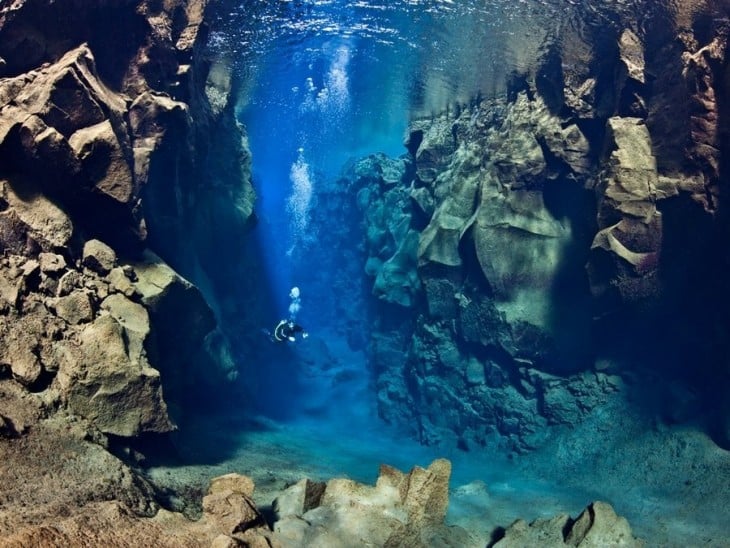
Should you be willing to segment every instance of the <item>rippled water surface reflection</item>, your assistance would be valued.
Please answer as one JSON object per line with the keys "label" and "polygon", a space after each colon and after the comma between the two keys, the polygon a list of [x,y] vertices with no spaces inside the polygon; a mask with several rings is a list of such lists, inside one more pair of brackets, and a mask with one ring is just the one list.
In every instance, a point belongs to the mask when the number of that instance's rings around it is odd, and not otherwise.
{"label": "rippled water surface reflection", "polygon": [[276,80],[303,62],[316,63],[323,53],[338,47],[345,47],[356,55],[362,71],[358,73],[358,86],[377,88],[380,103],[396,104],[414,113],[440,111],[451,104],[467,101],[478,93],[485,95],[500,93],[511,74],[531,72],[547,48],[567,32],[580,35],[585,27],[604,27],[607,31],[625,18],[642,21],[651,9],[651,3],[640,0],[589,2],[565,0],[395,0],[311,0],[307,1],[246,1],[222,13],[213,40],[214,47],[226,52],[249,82]]}

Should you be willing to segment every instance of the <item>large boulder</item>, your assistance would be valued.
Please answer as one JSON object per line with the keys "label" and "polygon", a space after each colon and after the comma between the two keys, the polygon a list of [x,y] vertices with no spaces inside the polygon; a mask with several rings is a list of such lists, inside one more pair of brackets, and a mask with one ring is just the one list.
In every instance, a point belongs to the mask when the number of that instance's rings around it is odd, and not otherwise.
{"label": "large boulder", "polygon": [[110,272],[115,265],[116,261],[116,253],[111,247],[97,239],[88,240],[84,245],[82,259],[82,264],[97,273],[104,275]]}
{"label": "large boulder", "polygon": [[561,548],[567,546],[573,546],[583,548],[597,548],[609,546],[624,546],[634,548],[640,548],[645,545],[644,541],[635,538],[626,519],[617,515],[611,506],[605,502],[597,501],[590,504],[575,520],[564,514],[548,519],[538,519],[528,524],[523,520],[517,520],[505,530],[504,535],[498,542],[491,545],[495,548],[514,548],[528,546],[539,546],[547,548]]}
{"label": "large boulder", "polygon": [[308,546],[324,543],[345,546],[355,542],[383,546],[431,546],[437,544],[441,546],[469,546],[476,545],[467,532],[458,527],[445,527],[444,521],[448,504],[448,485],[451,469],[450,461],[438,459],[427,468],[415,467],[407,475],[387,465],[382,466],[375,486],[367,486],[348,479],[331,479],[325,485],[304,481],[289,488],[274,503],[278,518],[274,525],[276,536],[284,546]]}
{"label": "large boulder", "polygon": [[169,432],[174,428],[168,417],[166,405],[162,397],[159,372],[149,365],[140,340],[140,330],[150,327],[142,325],[136,315],[115,311],[120,315],[121,324],[111,313],[101,314],[95,321],[84,328],[76,340],[60,344],[61,361],[56,382],[62,397],[71,411],[89,419],[103,432],[121,436],[134,436],[144,432]]}
{"label": "large boulder", "polygon": [[123,204],[128,204],[135,194],[135,183],[131,170],[129,153],[123,149],[109,120],[105,119],[95,125],[79,129],[69,137],[69,143],[79,158],[88,179],[95,182],[95,188],[102,193]]}

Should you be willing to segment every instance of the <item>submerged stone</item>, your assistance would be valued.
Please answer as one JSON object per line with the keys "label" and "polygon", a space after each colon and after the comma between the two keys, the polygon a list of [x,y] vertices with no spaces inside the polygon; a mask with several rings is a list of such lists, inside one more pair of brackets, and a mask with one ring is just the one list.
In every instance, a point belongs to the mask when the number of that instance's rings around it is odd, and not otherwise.
{"label": "submerged stone", "polygon": [[85,242],[83,250],[82,264],[92,270],[102,275],[108,274],[116,264],[116,252],[109,246],[99,240],[94,239]]}

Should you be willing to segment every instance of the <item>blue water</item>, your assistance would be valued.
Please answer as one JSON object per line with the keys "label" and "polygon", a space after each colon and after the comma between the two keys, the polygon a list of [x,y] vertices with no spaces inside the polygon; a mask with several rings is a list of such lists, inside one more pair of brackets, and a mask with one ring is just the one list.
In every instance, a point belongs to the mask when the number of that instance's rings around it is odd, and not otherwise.
{"label": "blue water", "polygon": [[[233,470],[253,476],[258,486],[258,503],[267,504],[283,479],[346,477],[372,483],[382,461],[406,470],[415,464],[425,466],[436,457],[449,457],[454,464],[450,521],[478,528],[487,536],[492,526],[507,525],[518,517],[532,519],[564,512],[575,514],[592,500],[609,498],[619,512],[627,515],[637,531],[662,537],[670,527],[686,527],[691,538],[695,516],[661,522],[661,512],[671,507],[671,500],[656,499],[647,507],[645,490],[638,486],[628,495],[620,483],[633,476],[624,469],[616,474],[618,484],[592,484],[590,476],[581,487],[563,485],[563,478],[551,476],[551,456],[547,454],[533,472],[510,461],[509,456],[421,446],[379,421],[364,352],[350,347],[338,325],[333,325],[321,289],[337,282],[336,274],[312,258],[334,250],[322,249],[311,222],[321,194],[337,182],[339,173],[349,160],[378,152],[397,157],[404,153],[404,133],[411,119],[448,109],[477,97],[501,93],[510,72],[530,70],[551,33],[572,21],[573,11],[588,7],[579,2],[441,1],[398,0],[394,2],[329,0],[325,1],[245,2],[227,18],[221,35],[214,37],[244,81],[237,113],[247,132],[252,155],[258,224],[250,237],[257,238],[271,302],[261,326],[270,328],[290,314],[290,289],[296,285],[301,291],[301,307],[294,318],[312,333],[310,339],[279,348],[263,340],[257,354],[245,357],[251,401],[231,402],[226,421],[211,422],[205,417],[190,427],[199,440],[184,447],[193,463],[188,472],[197,482]],[[600,452],[583,465],[588,469],[601,459]],[[308,281],[313,270],[319,275],[316,287]],[[334,264],[344,265],[345,258],[334,257]]]}
{"label": "blue water", "polygon": [[[298,284],[292,273],[292,254],[316,236],[309,230],[310,210],[314,205],[318,187],[331,183],[348,159],[378,151],[397,156],[404,152],[402,141],[407,121],[403,104],[379,105],[370,88],[370,81],[363,81],[361,74],[375,75],[370,58],[357,47],[357,40],[315,36],[301,44],[303,52],[290,59],[266,54],[260,61],[260,73],[279,76],[257,80],[246,100],[240,116],[248,130],[250,147],[253,157],[253,176],[258,197],[257,210],[261,225],[256,234],[266,252],[265,257],[272,287],[277,298],[276,309],[286,310],[289,288]],[[304,287],[304,302],[314,300]],[[308,313],[306,305],[303,311],[305,321]]]}

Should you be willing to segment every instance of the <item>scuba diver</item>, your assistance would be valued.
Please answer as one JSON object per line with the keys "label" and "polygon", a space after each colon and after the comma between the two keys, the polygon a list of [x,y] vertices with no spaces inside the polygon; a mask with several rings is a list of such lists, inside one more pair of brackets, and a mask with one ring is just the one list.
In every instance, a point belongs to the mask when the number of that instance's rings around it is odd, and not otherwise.
{"label": "scuba diver", "polygon": [[295,342],[297,333],[301,333],[301,338],[306,339],[308,334],[301,325],[295,323],[295,318],[301,307],[300,300],[300,291],[298,287],[293,287],[290,292],[289,296],[291,301],[288,311],[289,315],[288,319],[281,320],[276,326],[273,332],[266,332],[273,342]]}
{"label": "scuba diver", "polygon": [[286,341],[295,342],[297,333],[301,333],[302,340],[308,338],[308,333],[299,325],[290,320],[281,320],[275,328],[272,335],[272,339],[276,342],[282,342]]}

